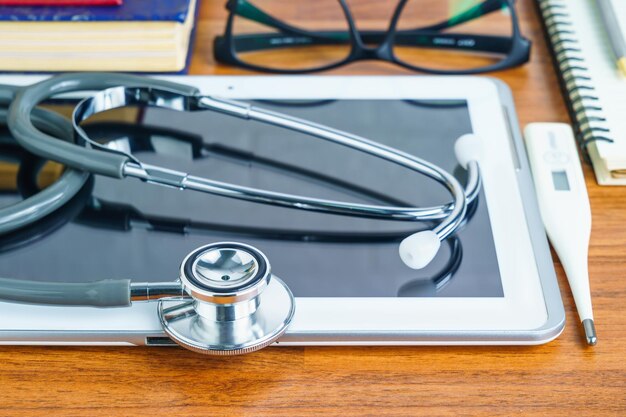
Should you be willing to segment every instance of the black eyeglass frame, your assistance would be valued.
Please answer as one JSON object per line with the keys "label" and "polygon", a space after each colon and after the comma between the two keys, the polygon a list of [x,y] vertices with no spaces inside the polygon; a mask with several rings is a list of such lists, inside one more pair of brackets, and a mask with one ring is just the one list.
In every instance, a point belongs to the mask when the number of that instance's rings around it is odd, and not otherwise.
{"label": "black eyeglass frame", "polygon": [[[247,69],[278,74],[301,74],[329,70],[361,60],[380,60],[390,62],[408,69],[425,73],[447,75],[464,75],[477,74],[511,68],[527,62],[530,56],[531,42],[521,34],[519,23],[513,0],[486,0],[473,8],[471,12],[466,12],[445,21],[426,27],[408,30],[397,30],[397,24],[408,0],[399,0],[386,31],[359,31],[356,27],[355,21],[345,0],[338,0],[348,23],[348,33],[351,51],[342,61],[316,67],[300,69],[280,69],[251,64],[240,59],[235,48],[235,42],[239,40],[250,40],[252,44],[264,39],[268,48],[277,47],[270,40],[275,39],[300,37],[298,44],[305,46],[313,44],[336,44],[347,39],[340,40],[336,36],[346,31],[322,32],[312,32],[289,25],[267,14],[253,5],[247,0],[229,0],[226,5],[229,14],[224,35],[214,38],[214,58],[219,62]],[[405,35],[420,35],[421,40],[430,39],[430,47],[507,54],[503,59],[491,65],[461,70],[436,69],[409,64],[397,58],[394,52],[394,47],[397,43],[396,36]],[[510,11],[512,36],[497,36],[454,33],[446,33],[442,31],[498,10],[504,6]],[[233,35],[234,18],[240,15],[241,5],[250,9],[262,19],[251,19],[279,30],[277,33],[241,35]],[[446,43],[434,44],[435,39],[445,39]],[[377,47],[369,47],[366,43],[378,43]]]}

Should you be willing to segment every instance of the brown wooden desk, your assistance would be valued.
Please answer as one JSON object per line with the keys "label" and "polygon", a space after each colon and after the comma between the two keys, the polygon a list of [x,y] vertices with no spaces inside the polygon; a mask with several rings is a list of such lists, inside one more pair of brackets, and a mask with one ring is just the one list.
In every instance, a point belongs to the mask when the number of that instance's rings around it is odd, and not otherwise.
{"label": "brown wooden desk", "polygon": [[[309,415],[549,415],[626,415],[626,188],[597,187],[590,168],[585,168],[594,221],[590,254],[591,284],[599,342],[595,349],[585,346],[571,295],[561,267],[557,266],[568,322],[564,333],[555,341],[545,346],[529,347],[341,347],[272,348],[249,356],[229,358],[205,357],[179,348],[31,347],[0,347],[0,416],[23,415],[50,415],[103,416],[139,414],[173,416],[272,415],[290,416]],[[524,67],[495,74],[512,87],[521,124],[538,121],[568,121],[567,115],[533,5],[530,0],[519,0],[523,32],[533,40],[532,61]],[[191,72],[198,74],[238,74],[244,72],[214,65],[211,55],[212,36],[221,30],[224,18],[222,0],[204,0]],[[407,74],[395,67],[377,64],[359,64],[334,72],[338,74]]]}

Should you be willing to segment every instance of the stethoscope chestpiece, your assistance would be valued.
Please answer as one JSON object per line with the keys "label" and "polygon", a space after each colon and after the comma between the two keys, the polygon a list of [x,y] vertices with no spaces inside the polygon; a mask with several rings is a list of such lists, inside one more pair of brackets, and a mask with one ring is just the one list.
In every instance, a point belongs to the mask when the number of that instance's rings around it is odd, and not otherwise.
{"label": "stethoscope chestpiece", "polygon": [[196,249],[183,260],[180,270],[180,279],[184,292],[190,297],[160,300],[158,307],[159,317],[164,330],[172,340],[184,347],[200,353],[212,355],[235,355],[253,352],[271,344],[284,334],[293,317],[295,310],[294,296],[286,285],[272,274],[269,262],[264,254],[254,247],[239,243],[227,242],[207,245]]}

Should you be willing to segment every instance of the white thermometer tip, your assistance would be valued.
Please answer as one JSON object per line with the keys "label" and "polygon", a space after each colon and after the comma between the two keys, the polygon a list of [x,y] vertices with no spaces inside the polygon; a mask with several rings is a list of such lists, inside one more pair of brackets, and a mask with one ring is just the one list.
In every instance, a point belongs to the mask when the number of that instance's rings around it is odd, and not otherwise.
{"label": "white thermometer tip", "polygon": [[439,238],[436,233],[430,230],[415,233],[409,236],[402,241],[399,247],[399,254],[403,262],[409,267],[413,269],[422,269],[430,263],[437,253],[441,244]]}

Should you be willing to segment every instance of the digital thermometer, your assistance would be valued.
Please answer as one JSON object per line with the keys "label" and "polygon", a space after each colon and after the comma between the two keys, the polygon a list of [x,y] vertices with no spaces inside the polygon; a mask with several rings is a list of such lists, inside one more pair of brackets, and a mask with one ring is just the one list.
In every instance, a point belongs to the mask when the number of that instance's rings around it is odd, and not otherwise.
{"label": "digital thermometer", "polygon": [[588,249],[591,230],[591,211],[583,174],[578,155],[576,143],[571,127],[567,124],[555,123],[532,123],[525,128],[524,136],[542,219],[550,241],[563,265],[589,345],[595,345],[597,341],[593,318],[588,269]]}

